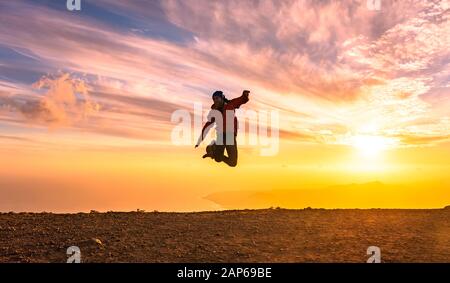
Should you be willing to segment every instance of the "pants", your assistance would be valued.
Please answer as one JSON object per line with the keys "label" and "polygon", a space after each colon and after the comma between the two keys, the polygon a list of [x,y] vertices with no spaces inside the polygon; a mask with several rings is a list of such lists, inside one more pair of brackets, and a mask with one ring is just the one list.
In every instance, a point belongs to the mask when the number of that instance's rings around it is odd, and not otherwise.
{"label": "pants", "polygon": [[[235,135],[231,133],[233,136],[234,143],[232,144],[227,144],[226,139],[226,135],[227,134],[223,133],[223,140],[222,145],[216,143],[214,153],[215,161],[219,162],[223,161],[224,162],[228,165],[232,167],[234,167],[237,165],[238,153],[236,141],[236,137]],[[224,154],[225,148],[228,156],[225,156]]]}

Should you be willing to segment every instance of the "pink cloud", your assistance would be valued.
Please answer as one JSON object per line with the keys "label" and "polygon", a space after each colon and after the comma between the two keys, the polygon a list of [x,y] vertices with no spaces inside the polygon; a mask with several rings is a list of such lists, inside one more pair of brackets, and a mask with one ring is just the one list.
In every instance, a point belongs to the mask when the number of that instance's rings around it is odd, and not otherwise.
{"label": "pink cloud", "polygon": [[[89,85],[98,98],[104,100],[106,108],[92,117],[104,122],[107,133],[150,139],[158,135],[140,134],[149,129],[141,125],[153,124],[151,131],[170,131],[169,113],[173,109],[191,107],[194,100],[208,106],[210,91],[223,88],[229,96],[238,95],[243,88],[255,89],[250,108],[268,107],[282,110],[285,123],[281,127],[284,133],[315,134],[318,140],[328,140],[326,130],[336,137],[351,132],[357,132],[362,123],[371,123],[374,118],[380,125],[380,133],[396,132],[404,126],[426,118],[442,129],[437,135],[447,136],[438,105],[431,105],[422,98],[444,83],[448,73],[449,17],[443,1],[383,1],[382,11],[377,12],[368,10],[365,1],[216,1],[194,2],[169,0],[161,3],[169,22],[194,35],[192,41],[177,43],[115,30],[114,28],[91,18],[68,17],[60,12],[35,5],[21,4],[0,18],[0,40],[3,46],[18,48],[30,56],[57,68],[90,76]],[[140,19],[153,15],[137,2],[126,4],[118,2],[107,9],[121,8],[120,14],[137,13]],[[48,102],[45,108],[58,117],[66,113]],[[430,126],[414,134],[429,135],[432,130]],[[121,130],[105,124],[109,120]],[[99,1],[97,5],[107,5],[106,1]],[[168,107],[163,111],[157,111],[161,107]]]}

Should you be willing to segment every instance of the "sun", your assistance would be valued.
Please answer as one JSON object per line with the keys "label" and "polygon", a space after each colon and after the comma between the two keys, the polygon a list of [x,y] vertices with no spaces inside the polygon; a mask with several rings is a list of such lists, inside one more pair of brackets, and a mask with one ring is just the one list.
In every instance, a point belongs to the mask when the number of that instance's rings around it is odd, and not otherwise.
{"label": "sun", "polygon": [[350,140],[350,144],[358,150],[360,154],[364,157],[373,158],[380,156],[383,152],[393,145],[394,141],[391,139],[383,136],[373,135],[355,135]]}

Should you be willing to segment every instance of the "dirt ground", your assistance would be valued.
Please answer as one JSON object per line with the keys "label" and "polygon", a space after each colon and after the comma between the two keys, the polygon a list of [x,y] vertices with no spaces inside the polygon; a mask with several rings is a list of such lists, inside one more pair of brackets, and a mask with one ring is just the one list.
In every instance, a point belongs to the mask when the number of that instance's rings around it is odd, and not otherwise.
{"label": "dirt ground", "polygon": [[247,210],[191,213],[123,212],[63,214],[41,213],[0,213],[0,262],[67,262],[66,249],[71,246],[78,246],[81,251],[81,262],[352,262],[365,262],[369,257],[366,253],[368,246],[376,246],[381,249],[381,262],[450,262],[450,209],[418,210],[337,210],[307,209],[301,210],[266,209],[262,210]]}

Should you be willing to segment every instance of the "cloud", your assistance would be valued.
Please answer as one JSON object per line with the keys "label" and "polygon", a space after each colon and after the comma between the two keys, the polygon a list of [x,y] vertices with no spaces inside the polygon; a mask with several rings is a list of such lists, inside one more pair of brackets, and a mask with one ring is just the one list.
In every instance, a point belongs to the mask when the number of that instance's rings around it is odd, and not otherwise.
{"label": "cloud", "polygon": [[[343,60],[349,41],[355,38],[366,38],[368,43],[377,42],[382,34],[418,11],[423,5],[419,3],[397,4],[387,5],[384,9],[391,12],[381,15],[367,9],[366,1],[246,1],[204,1],[199,5],[198,1],[184,1],[172,0],[162,2],[169,19],[175,24],[192,32],[197,40],[191,46],[200,53],[210,57],[212,62],[225,71],[238,72],[242,75],[278,92],[296,92],[300,94],[337,101],[353,101],[361,95],[360,87],[374,74],[373,65],[362,69],[355,65],[355,60]],[[355,48],[364,48],[363,43],[359,42]],[[383,28],[374,29],[375,23]]]}
{"label": "cloud", "polygon": [[399,135],[401,136],[397,136],[404,145],[409,146],[430,145],[442,142],[445,142],[450,140],[450,135],[446,136],[424,136],[404,135]]}
{"label": "cloud", "polygon": [[21,102],[17,97],[12,96],[0,102],[2,107],[6,107],[14,109],[20,112],[29,121],[33,123],[44,124],[53,127],[72,124],[87,118],[91,114],[99,110],[100,106],[99,104],[91,100],[85,82],[80,79],[71,78],[70,74],[66,73],[62,73],[55,76],[44,76],[32,86],[37,89],[44,89],[47,91],[42,95],[36,94],[35,98],[26,100]]}
{"label": "cloud", "polygon": [[0,135],[0,139],[10,140],[17,141],[24,141],[28,142],[33,140],[25,137],[15,136],[10,136]]}
{"label": "cloud", "polygon": [[[449,129],[441,125],[446,99],[441,90],[447,88],[449,73],[449,12],[445,5],[449,1],[384,1],[381,11],[369,11],[365,1],[231,1],[185,1],[169,0],[150,4],[157,10],[149,11],[147,1],[136,1],[132,3],[97,1],[92,4],[129,20],[142,32],[116,28],[108,21],[81,13],[75,16],[52,8],[25,1],[7,2],[0,4],[5,13],[0,20],[0,46],[20,51],[26,58],[41,63],[34,65],[33,71],[45,73],[48,68],[61,69],[80,75],[86,74],[91,93],[105,107],[91,120],[102,125],[76,125],[88,130],[148,138],[161,137],[171,129],[168,116],[175,109],[192,107],[192,102],[210,103],[209,94],[216,89],[223,89],[229,97],[238,96],[244,87],[252,90],[251,103],[245,107],[256,109],[261,108],[280,109],[282,122],[280,129],[286,139],[296,139],[304,134],[314,137],[300,140],[333,143],[350,134],[357,134],[371,128],[374,134],[386,135],[397,134],[406,127],[417,127],[425,118],[430,122],[418,130],[410,131],[410,135],[447,137]],[[53,97],[37,100],[27,95],[20,109],[27,118],[55,123],[68,120],[90,112],[91,107],[69,97]],[[15,80],[8,89],[8,93],[16,93],[24,87]],[[14,65],[16,74],[29,68],[32,63]],[[159,35],[144,30],[153,30],[156,22],[161,29]],[[169,36],[161,38],[161,33],[172,34],[176,31],[180,38]],[[154,131],[153,135],[141,135],[147,131]],[[145,18],[149,18],[149,26],[145,26]]]}

